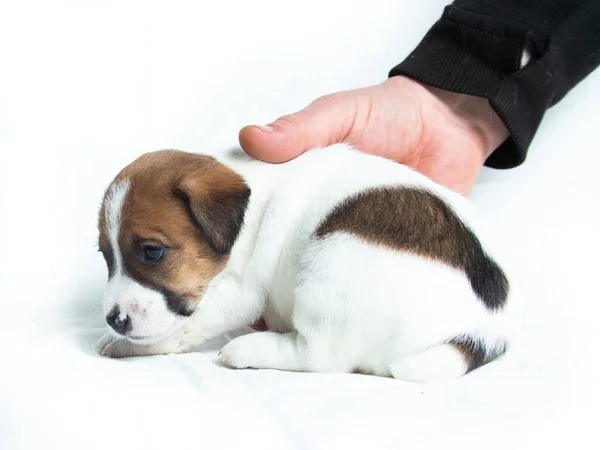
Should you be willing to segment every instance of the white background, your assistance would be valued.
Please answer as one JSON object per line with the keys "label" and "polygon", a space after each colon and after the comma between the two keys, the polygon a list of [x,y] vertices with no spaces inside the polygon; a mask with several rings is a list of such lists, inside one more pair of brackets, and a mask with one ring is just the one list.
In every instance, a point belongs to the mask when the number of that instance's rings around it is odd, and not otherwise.
{"label": "white background", "polygon": [[96,249],[96,216],[103,191],[117,171],[143,152],[167,147],[212,154],[236,144],[239,127],[252,123],[266,123],[285,113],[296,111],[321,94],[378,83],[408,54],[438,17],[447,1],[220,1],[190,2],[74,1],[70,2],[0,2],[0,449],[191,448],[322,448],[541,448],[545,446],[594,447],[599,396],[599,318],[598,267],[600,218],[598,195],[600,71],[590,76],[548,113],[523,166],[509,171],[484,170],[472,197],[513,277],[515,298],[524,304],[524,334],[506,358],[450,384],[423,386],[369,376],[298,374],[270,371],[231,371],[213,364],[214,352],[118,361],[96,357],[92,347],[99,334],[99,305],[107,271]]}

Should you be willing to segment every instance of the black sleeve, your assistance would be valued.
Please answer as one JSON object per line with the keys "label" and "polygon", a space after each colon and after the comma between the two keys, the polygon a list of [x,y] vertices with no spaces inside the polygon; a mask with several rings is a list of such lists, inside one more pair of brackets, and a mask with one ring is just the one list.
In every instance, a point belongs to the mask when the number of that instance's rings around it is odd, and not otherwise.
{"label": "black sleeve", "polygon": [[[441,19],[435,24],[408,58],[390,71],[390,76],[405,75],[432,86],[450,91],[488,98],[492,107],[503,121],[510,133],[510,138],[495,151],[486,162],[487,167],[510,168],[521,164],[525,159],[528,148],[546,110],[561,100],[566,93],[600,64],[600,0],[458,0],[446,7]],[[525,48],[531,53],[531,61],[521,68],[521,57]]]}

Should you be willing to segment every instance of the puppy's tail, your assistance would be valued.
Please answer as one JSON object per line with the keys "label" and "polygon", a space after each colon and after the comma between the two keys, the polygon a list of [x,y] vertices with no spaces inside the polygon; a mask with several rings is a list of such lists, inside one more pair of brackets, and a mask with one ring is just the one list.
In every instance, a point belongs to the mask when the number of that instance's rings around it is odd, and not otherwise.
{"label": "puppy's tail", "polygon": [[502,342],[490,348],[477,338],[466,336],[459,336],[444,343],[415,354],[405,356],[390,366],[390,370],[394,378],[418,382],[434,382],[457,378],[501,356],[506,351],[506,343]]}

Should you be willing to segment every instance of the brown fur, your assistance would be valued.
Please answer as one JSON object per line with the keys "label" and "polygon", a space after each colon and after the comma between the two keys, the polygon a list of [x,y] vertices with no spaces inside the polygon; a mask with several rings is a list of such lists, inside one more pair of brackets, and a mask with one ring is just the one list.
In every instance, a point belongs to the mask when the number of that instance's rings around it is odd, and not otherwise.
{"label": "brown fur", "polygon": [[347,232],[370,242],[398,250],[407,251],[444,262],[455,267],[460,266],[461,252],[461,229],[463,225],[441,199],[425,191],[400,187],[395,187],[367,190],[356,195],[334,209],[316,231],[316,236],[320,238],[337,231]]}
{"label": "brown fur", "polygon": [[[119,245],[123,260],[124,270],[134,279],[144,285],[163,292],[167,298],[180,305],[169,305],[176,309],[191,310],[209,282],[223,267],[227,260],[227,256],[241,227],[249,190],[242,178],[224,165],[207,156],[169,150],[164,150],[143,155],[120,172],[113,182],[129,179],[130,188],[122,207],[119,234]],[[103,205],[99,219],[100,245],[108,265],[110,275],[114,264],[105,222]],[[164,246],[166,255],[156,264],[144,262],[141,257],[141,245]]]}
{"label": "brown fur", "polygon": [[463,357],[467,365],[467,373],[486,364],[505,353],[506,349],[506,343],[495,348],[486,350],[482,344],[477,340],[466,336],[459,336],[447,342],[454,347]]}
{"label": "brown fur", "polygon": [[367,190],[352,197],[336,207],[331,213],[319,226],[315,232],[316,238],[323,238],[330,234],[338,232],[346,232],[372,243],[401,251],[409,252],[442,262],[464,272],[469,279],[474,291],[489,309],[495,309],[504,306],[508,292],[508,281],[500,268],[485,252],[476,236],[459,218],[444,201],[433,194],[420,189],[401,187],[387,187]]}

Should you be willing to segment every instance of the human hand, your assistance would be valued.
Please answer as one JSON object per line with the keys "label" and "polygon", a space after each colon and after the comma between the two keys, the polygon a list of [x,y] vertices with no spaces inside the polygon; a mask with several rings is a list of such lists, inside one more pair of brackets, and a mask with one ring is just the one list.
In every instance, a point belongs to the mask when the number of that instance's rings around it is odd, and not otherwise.
{"label": "human hand", "polygon": [[365,152],[385,157],[414,168],[436,182],[464,195],[468,195],[485,160],[508,136],[508,130],[490,106],[487,99],[445,91],[421,84],[407,77],[397,76],[389,79],[377,86],[341,92],[319,98],[302,111],[281,117],[267,126],[246,126],[240,132],[239,139],[242,147],[247,153],[266,162],[279,163],[293,159],[311,148],[346,142]]}

